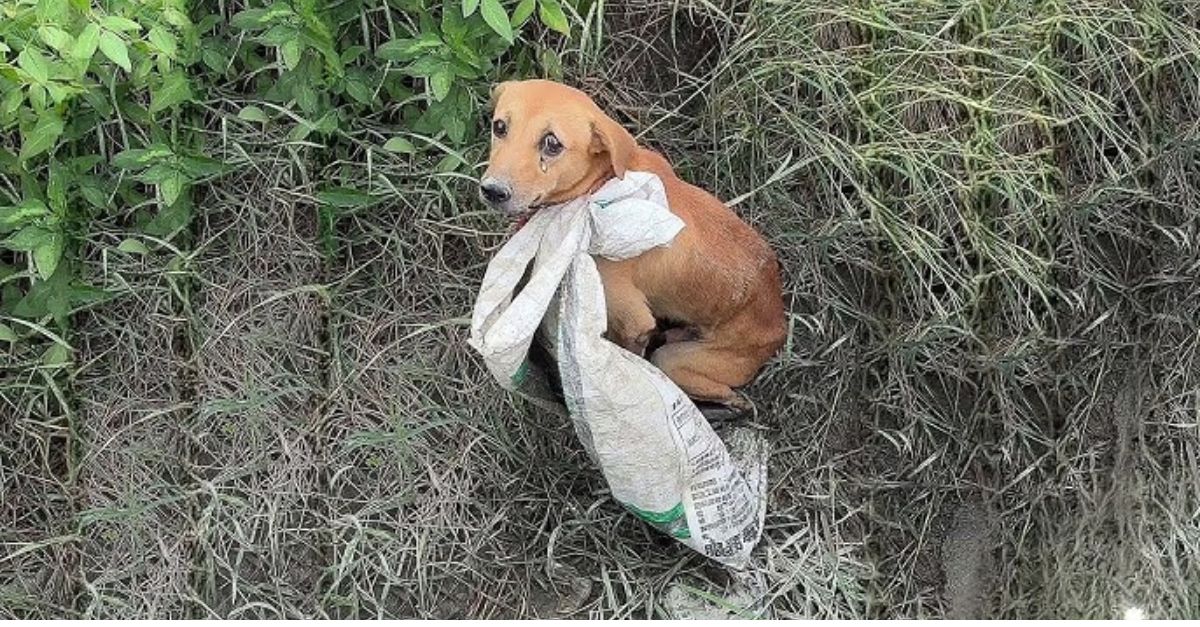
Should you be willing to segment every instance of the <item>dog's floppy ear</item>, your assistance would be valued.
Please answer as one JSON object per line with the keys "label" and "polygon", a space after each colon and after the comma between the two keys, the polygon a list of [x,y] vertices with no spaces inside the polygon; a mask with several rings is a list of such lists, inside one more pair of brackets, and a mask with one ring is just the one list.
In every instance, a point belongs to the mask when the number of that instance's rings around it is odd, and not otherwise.
{"label": "dog's floppy ear", "polygon": [[601,114],[591,123],[592,137],[592,144],[591,149],[593,154],[607,153],[609,157],[613,171],[617,178],[623,178],[633,156],[636,146],[633,136],[619,124],[610,118]]}
{"label": "dog's floppy ear", "polygon": [[493,110],[498,102],[501,95],[504,90],[512,81],[504,81],[493,86],[490,93],[488,108],[489,110]]}

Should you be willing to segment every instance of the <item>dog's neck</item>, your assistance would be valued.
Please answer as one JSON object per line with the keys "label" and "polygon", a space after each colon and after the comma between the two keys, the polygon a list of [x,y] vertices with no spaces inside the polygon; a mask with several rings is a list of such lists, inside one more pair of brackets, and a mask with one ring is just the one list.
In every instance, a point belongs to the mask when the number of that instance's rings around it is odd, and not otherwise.
{"label": "dog's neck", "polygon": [[610,181],[617,177],[613,172],[609,171],[606,175],[601,177],[592,184],[587,190],[585,195],[589,196],[594,194],[601,188]]}
{"label": "dog's neck", "polygon": [[[674,172],[667,161],[658,153],[640,146],[639,145],[632,158],[627,170],[634,171],[643,171],[652,173],[663,179],[674,176]],[[575,198],[592,195],[607,183],[617,177],[612,168],[608,167],[589,184],[579,186],[580,192],[571,197]],[[525,225],[535,212],[528,212],[519,216],[513,223],[510,234],[518,231]]]}

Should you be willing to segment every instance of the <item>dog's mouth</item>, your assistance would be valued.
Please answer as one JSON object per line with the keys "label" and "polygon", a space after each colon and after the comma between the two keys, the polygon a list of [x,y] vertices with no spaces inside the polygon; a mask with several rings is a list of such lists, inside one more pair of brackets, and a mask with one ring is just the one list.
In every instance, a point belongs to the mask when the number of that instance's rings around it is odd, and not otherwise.
{"label": "dog's mouth", "polygon": [[528,205],[523,214],[531,215],[535,213],[548,205],[548,203],[542,201],[544,195],[539,195]]}
{"label": "dog's mouth", "polygon": [[539,195],[534,201],[523,210],[515,215],[512,231],[515,232],[521,228],[540,210],[547,206],[547,203],[541,202],[543,196]]}

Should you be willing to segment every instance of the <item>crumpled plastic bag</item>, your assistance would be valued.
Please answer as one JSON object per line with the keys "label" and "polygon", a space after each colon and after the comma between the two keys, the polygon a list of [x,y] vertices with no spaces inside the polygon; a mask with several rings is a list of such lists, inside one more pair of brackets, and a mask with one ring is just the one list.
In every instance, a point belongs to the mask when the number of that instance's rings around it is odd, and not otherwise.
{"label": "crumpled plastic bag", "polygon": [[[644,520],[706,556],[733,568],[745,567],[761,535],[766,503],[766,444],[761,432],[749,428],[735,429],[724,443],[692,401],[654,365],[603,338],[607,322],[604,291],[592,254],[615,260],[628,259],[656,246],[668,246],[685,224],[668,209],[664,187],[656,174],[628,171],[623,179],[612,179],[591,196],[540,210],[497,252],[487,268],[473,313],[469,340],[500,385],[552,409],[561,399],[586,450],[600,468],[615,500]],[[541,349],[550,363],[534,358]]]}

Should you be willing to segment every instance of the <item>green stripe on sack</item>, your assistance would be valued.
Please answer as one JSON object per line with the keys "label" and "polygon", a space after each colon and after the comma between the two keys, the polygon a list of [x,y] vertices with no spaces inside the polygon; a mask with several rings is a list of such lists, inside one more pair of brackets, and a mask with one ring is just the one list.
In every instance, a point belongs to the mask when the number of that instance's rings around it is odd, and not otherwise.
{"label": "green stripe on sack", "polygon": [[512,374],[510,378],[511,385],[515,388],[520,386],[524,382],[528,375],[529,367],[529,360],[525,359],[521,364],[515,373]]}
{"label": "green stripe on sack", "polygon": [[640,518],[672,536],[678,539],[687,539],[691,537],[684,512],[684,506],[681,502],[669,510],[661,512],[646,511],[628,503],[622,503],[625,507]]}
{"label": "green stripe on sack", "polygon": [[655,512],[641,509],[631,504],[625,504],[625,506],[642,519],[654,524],[664,524],[669,523],[683,516],[684,511],[682,502],[664,512]]}

